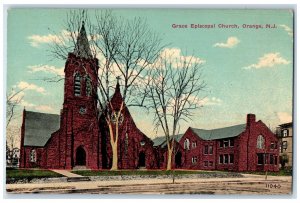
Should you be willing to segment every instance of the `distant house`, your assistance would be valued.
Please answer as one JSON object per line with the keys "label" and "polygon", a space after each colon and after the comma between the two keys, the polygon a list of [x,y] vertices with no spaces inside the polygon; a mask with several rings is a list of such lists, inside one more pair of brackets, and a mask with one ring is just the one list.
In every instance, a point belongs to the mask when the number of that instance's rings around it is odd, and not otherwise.
{"label": "distant house", "polygon": [[20,151],[20,149],[18,148],[14,148],[11,150],[10,151],[7,147],[6,152],[6,166],[9,167],[19,167]]}
{"label": "distant house", "polygon": [[287,156],[288,160],[285,166],[290,167],[292,167],[293,163],[293,123],[291,122],[287,123],[286,123],[279,125],[279,127],[277,129],[277,134],[280,140],[280,157]]}

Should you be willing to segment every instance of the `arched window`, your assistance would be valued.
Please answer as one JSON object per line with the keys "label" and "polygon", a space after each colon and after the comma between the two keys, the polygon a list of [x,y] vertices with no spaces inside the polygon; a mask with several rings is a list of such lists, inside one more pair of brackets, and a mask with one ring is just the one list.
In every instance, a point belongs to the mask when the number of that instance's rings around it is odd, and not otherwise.
{"label": "arched window", "polygon": [[190,149],[190,143],[189,139],[186,138],[184,142],[184,149],[190,150],[188,149]]}
{"label": "arched window", "polygon": [[76,73],[74,77],[74,95],[76,96],[80,96],[81,94],[81,77],[79,73]]}
{"label": "arched window", "polygon": [[264,137],[261,135],[259,135],[257,139],[257,148],[260,149],[264,149],[264,145],[265,141]]}
{"label": "arched window", "polygon": [[36,157],[37,159],[36,154],[36,150],[34,149],[30,151],[30,162],[36,162]]}
{"label": "arched window", "polygon": [[92,94],[92,84],[91,79],[88,75],[86,78],[86,96],[91,96]]}

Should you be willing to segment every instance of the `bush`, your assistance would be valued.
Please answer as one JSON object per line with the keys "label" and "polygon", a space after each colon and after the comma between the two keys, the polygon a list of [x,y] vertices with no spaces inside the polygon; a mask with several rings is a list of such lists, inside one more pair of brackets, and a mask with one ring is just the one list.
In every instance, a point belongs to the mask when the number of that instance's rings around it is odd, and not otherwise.
{"label": "bush", "polygon": [[281,168],[284,169],[285,169],[286,162],[287,164],[289,162],[289,158],[287,154],[284,154],[279,157],[280,158],[279,162],[280,160]]}

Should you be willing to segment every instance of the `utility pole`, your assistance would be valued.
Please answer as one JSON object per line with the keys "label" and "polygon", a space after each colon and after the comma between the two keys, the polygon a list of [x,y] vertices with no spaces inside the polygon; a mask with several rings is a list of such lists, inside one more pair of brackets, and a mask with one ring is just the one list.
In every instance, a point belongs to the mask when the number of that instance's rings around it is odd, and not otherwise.
{"label": "utility pole", "polygon": [[264,163],[265,169],[265,180],[267,180],[267,178],[268,168],[266,167],[267,157],[267,148],[266,150],[267,146],[265,143],[265,154],[264,161],[265,165]]}

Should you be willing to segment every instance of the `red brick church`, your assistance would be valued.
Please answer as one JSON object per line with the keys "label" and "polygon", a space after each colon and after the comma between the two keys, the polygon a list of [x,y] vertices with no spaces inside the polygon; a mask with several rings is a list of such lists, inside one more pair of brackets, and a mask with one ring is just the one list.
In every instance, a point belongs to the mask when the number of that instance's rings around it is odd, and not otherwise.
{"label": "red brick church", "polygon": [[[107,126],[101,113],[97,108],[98,60],[92,57],[85,29],[83,24],[73,53],[69,53],[65,66],[64,102],[60,115],[41,113],[24,110],[21,132],[20,168],[33,168],[70,169],[78,168],[97,169],[110,169],[112,162],[112,150]],[[173,160],[173,168],[190,169],[217,170],[248,171],[268,170],[273,171],[279,171],[278,158],[278,139],[262,121],[255,121],[255,115],[249,114],[246,124],[211,130],[188,128],[184,134],[175,136],[176,144]],[[118,169],[137,169],[141,168],[154,169],[165,169],[167,160],[166,145],[164,137],[159,137],[152,140],[137,128],[126,104],[121,113],[121,118],[119,124],[118,157]],[[108,107],[113,112],[117,110],[123,100],[118,82],[111,100],[112,107]]]}

